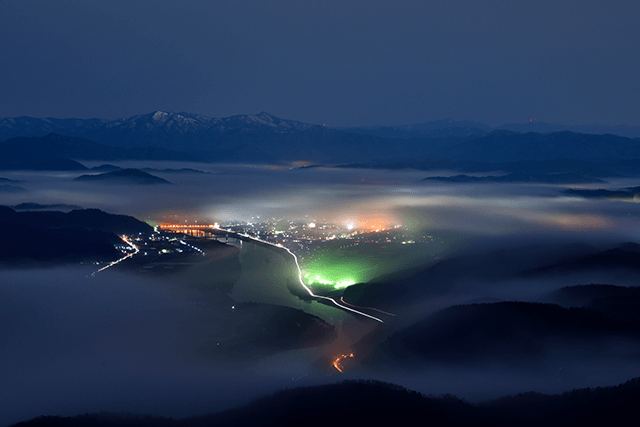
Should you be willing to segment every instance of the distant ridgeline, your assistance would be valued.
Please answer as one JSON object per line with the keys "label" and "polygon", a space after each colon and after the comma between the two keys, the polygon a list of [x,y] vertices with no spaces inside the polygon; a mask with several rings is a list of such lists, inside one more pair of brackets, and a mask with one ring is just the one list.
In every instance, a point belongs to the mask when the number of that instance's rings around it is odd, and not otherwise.
{"label": "distant ridgeline", "polygon": [[[78,160],[169,160],[275,164],[295,161],[310,164],[349,164],[354,167],[369,167],[433,169],[451,169],[463,172],[495,171],[537,173],[572,173],[593,176],[640,173],[640,140],[640,128],[626,127],[570,127],[537,123],[530,126],[506,125],[496,130],[477,122],[445,120],[405,126],[334,129],[275,117],[267,113],[216,118],[186,113],[158,112],[111,121],[96,119],[40,119],[25,117],[0,119],[0,151],[4,154],[0,168],[9,169],[20,163],[69,159]],[[584,133],[577,132],[617,132],[623,135]]]}
{"label": "distant ridgeline", "polygon": [[74,210],[67,213],[52,211],[31,211],[19,212],[6,206],[0,206],[0,264],[31,262],[74,262],[86,260],[112,260],[118,257],[119,253],[112,245],[122,242],[117,235],[127,234],[148,233],[153,230],[149,225],[130,216],[109,214],[96,209]]}
{"label": "distant ridgeline", "polygon": [[596,189],[569,189],[565,190],[566,194],[574,195],[587,198],[601,198],[624,199],[633,199],[640,196],[640,187],[630,187],[616,190]]}
{"label": "distant ridgeline", "polygon": [[162,178],[158,177],[137,169],[124,169],[98,174],[90,174],[82,175],[74,179],[74,181],[87,182],[107,183],[126,184],[140,184],[145,185],[170,184],[170,182]]}

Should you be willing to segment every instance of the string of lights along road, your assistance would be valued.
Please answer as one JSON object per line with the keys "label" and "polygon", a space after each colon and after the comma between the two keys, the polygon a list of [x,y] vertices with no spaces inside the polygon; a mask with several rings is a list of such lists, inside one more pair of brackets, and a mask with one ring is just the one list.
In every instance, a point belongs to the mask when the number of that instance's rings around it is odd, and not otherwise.
{"label": "string of lights along road", "polygon": [[289,253],[294,259],[296,267],[298,271],[298,278],[299,282],[309,295],[315,298],[327,300],[331,302],[338,307],[355,313],[382,323],[384,323],[384,321],[378,318],[338,303],[335,299],[328,297],[314,294],[310,288],[304,283],[302,271],[299,264],[297,256],[289,249],[279,244],[274,244],[254,237],[247,234],[237,233],[232,230],[228,230],[220,229],[220,230],[235,234],[244,238],[248,239],[272,246],[282,249]]}

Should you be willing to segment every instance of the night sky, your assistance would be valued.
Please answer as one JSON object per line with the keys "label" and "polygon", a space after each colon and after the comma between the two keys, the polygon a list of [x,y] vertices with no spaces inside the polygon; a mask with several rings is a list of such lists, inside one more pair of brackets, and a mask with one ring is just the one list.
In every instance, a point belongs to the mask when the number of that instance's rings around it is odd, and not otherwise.
{"label": "night sky", "polygon": [[280,117],[329,126],[396,125],[448,118],[476,120],[495,126],[506,123],[536,120],[569,124],[640,125],[640,3],[636,0],[548,0],[536,1],[499,0],[411,1],[344,0],[328,1],[290,0],[176,1],[64,0],[56,1],[5,0],[0,3],[0,39],[2,43],[2,65],[0,69],[0,117],[96,117],[112,119],[159,110],[195,113],[217,117],[266,111]]}

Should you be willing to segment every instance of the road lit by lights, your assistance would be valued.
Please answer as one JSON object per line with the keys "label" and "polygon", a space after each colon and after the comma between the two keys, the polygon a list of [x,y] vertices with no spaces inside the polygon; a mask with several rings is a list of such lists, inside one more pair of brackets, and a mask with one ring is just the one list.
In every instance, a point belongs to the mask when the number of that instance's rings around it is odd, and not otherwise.
{"label": "road lit by lights", "polygon": [[[184,225],[177,225],[163,224],[160,228],[171,228],[175,230],[184,228],[194,230],[194,231],[214,228],[223,232],[232,233],[237,236],[250,240],[276,247],[286,251],[294,258],[295,264],[298,271],[298,279],[300,284],[306,291],[309,295],[315,298],[327,300],[336,306],[342,309],[353,312],[362,316],[384,323],[381,319],[364,313],[342,304],[338,303],[335,299],[328,297],[314,294],[310,288],[303,282],[303,274],[297,256],[288,248],[279,243],[274,243],[258,238],[252,236],[247,233],[243,233],[231,230],[220,228],[218,222],[214,225],[203,226],[201,225],[189,225],[185,227]],[[330,283],[337,289],[344,288],[356,283],[350,279]]]}
{"label": "road lit by lights", "polygon": [[96,271],[96,272],[92,273],[92,276],[104,270],[117,264],[126,259],[131,257],[139,252],[139,248],[130,241],[126,236],[123,235],[119,237],[135,252],[130,253],[123,257],[117,260],[112,262]]}
{"label": "road lit by lights", "polygon": [[289,249],[279,244],[274,244],[251,236],[245,233],[236,233],[231,230],[225,230],[221,229],[222,231],[226,231],[230,233],[234,233],[242,237],[282,249],[289,253],[294,259],[296,267],[298,271],[298,278],[299,282],[309,295],[315,298],[327,300],[329,301],[338,307],[377,321],[381,323],[385,323],[380,319],[378,318],[359,311],[344,305],[342,305],[332,298],[314,294],[308,286],[303,282],[303,274],[298,261],[298,257]]}
{"label": "road lit by lights", "polygon": [[207,254],[199,248],[196,247],[183,241],[184,240],[178,240],[179,243],[188,247],[193,250],[197,251],[198,252],[203,256],[204,256]]}
{"label": "road lit by lights", "polygon": [[373,310],[387,315],[394,316],[395,318],[396,315],[395,314],[371,307],[369,307],[359,306],[348,303],[345,301],[343,296],[342,295],[340,299],[342,303],[343,303],[350,306],[351,307],[364,309]]}
{"label": "road lit by lights", "polygon": [[341,371],[342,374],[343,370],[341,367],[341,360],[348,358],[354,358],[354,354],[353,353],[349,353],[351,354],[342,355],[335,359],[334,363],[333,361],[333,365],[340,373]]}

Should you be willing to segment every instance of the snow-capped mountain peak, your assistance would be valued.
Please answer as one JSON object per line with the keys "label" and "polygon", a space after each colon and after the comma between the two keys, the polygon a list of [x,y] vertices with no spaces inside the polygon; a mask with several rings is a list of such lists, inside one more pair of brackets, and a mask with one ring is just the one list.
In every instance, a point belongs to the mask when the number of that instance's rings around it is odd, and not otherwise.
{"label": "snow-capped mountain peak", "polygon": [[164,123],[168,115],[167,113],[161,111],[157,111],[153,114],[152,119],[153,121],[158,122]]}

